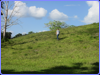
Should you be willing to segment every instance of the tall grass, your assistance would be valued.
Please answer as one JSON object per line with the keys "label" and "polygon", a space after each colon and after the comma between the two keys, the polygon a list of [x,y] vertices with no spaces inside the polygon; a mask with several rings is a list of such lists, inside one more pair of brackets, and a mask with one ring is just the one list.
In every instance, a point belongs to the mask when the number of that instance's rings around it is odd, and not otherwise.
{"label": "tall grass", "polygon": [[31,34],[15,38],[10,40],[10,42],[7,42],[1,43],[1,72],[4,74],[16,74],[14,73],[21,74],[26,74],[37,73],[35,74],[42,73],[57,74],[65,74],[63,73],[70,74],[91,74],[98,73],[99,71],[99,24],[97,23],[93,23],[95,24],[91,24],[82,26],[67,28],[60,29],[59,42],[57,39],[55,32],[56,32],[55,30]]}

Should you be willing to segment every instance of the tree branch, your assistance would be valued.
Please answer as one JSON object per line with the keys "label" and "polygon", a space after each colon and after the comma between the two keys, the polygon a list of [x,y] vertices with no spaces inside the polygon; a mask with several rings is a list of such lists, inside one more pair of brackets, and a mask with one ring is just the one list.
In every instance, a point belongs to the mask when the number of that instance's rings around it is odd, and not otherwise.
{"label": "tree branch", "polygon": [[[19,17],[13,21],[12,21],[12,19],[16,13],[19,13],[19,12],[15,11],[15,9],[17,7],[17,5],[19,2],[14,7],[10,15],[10,16],[8,16],[8,11],[9,9],[8,9],[9,7],[8,7],[9,1],[5,1],[5,4],[6,6],[5,7],[7,8],[4,11],[7,11],[4,13],[3,10],[0,11],[3,13],[3,16],[1,22],[2,22],[2,25],[1,25],[1,30],[4,30],[4,28],[6,26],[6,29],[10,28],[11,26],[13,26],[13,25],[20,25],[22,27],[18,22],[18,19],[21,18]],[[7,25],[3,24],[3,22],[5,23],[5,20],[7,17],[10,17],[6,20],[7,23],[6,23]],[[10,6],[11,7],[12,5]],[[15,13],[14,12],[15,12]],[[14,13],[14,14],[13,13]]]}
{"label": "tree branch", "polygon": [[[9,16],[8,21],[12,21],[11,20],[13,16],[14,15],[10,15],[10,18]],[[15,12],[14,16],[16,14]]]}
{"label": "tree branch", "polygon": [[6,1],[4,1],[5,5],[7,5]]}
{"label": "tree branch", "polygon": [[14,6],[14,3],[10,5],[8,9],[10,9],[13,4]]}
{"label": "tree branch", "polygon": [[13,15],[13,13],[15,9],[17,6],[17,4],[20,2],[18,2],[13,9],[13,10],[9,18],[7,19],[10,19]]}
{"label": "tree branch", "polygon": [[5,16],[2,10],[1,11],[3,15],[5,20]]}

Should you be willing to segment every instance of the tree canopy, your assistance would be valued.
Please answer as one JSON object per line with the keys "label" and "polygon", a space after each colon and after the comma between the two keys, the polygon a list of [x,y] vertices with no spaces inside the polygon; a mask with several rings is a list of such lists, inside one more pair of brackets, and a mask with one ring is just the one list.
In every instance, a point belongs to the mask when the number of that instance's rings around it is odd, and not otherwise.
{"label": "tree canopy", "polygon": [[46,27],[49,27],[50,30],[55,30],[61,28],[67,28],[68,26],[65,22],[55,21],[54,19],[53,23],[51,20],[49,23],[45,23]]}

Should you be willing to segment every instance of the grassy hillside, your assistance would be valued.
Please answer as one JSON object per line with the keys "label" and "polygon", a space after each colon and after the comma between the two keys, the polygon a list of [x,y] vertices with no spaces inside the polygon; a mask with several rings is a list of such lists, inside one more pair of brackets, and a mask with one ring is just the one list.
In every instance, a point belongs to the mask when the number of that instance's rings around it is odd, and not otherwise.
{"label": "grassy hillside", "polygon": [[90,74],[88,73],[94,74],[95,72],[95,74],[99,73],[99,24],[97,23],[93,23],[93,24],[81,26],[69,28],[64,29],[60,29],[59,41],[57,40],[56,35],[55,36],[56,31],[51,31],[36,33],[27,35],[12,39],[8,42],[2,43],[1,54],[1,72],[4,74],[24,74],[42,74],[40,73],[45,74],[43,73],[50,74],[65,74],[63,73],[70,74]]}

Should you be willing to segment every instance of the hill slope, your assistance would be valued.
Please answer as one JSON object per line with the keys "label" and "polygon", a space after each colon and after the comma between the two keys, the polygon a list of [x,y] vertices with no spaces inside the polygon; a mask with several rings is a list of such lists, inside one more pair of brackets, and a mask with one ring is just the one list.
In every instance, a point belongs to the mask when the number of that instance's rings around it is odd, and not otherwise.
{"label": "hill slope", "polygon": [[38,33],[31,34],[23,36],[16,38],[10,40],[10,42],[2,43],[1,54],[1,72],[4,73],[10,73],[8,74],[15,73],[25,73],[29,74],[34,73],[45,73],[58,74],[56,73],[64,74],[62,73],[71,74],[75,74],[94,73],[99,73],[99,24],[97,23],[93,23],[93,24],[81,26],[69,28],[64,29],[60,29],[60,31],[59,42],[56,38],[55,31],[50,31]]}

